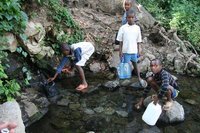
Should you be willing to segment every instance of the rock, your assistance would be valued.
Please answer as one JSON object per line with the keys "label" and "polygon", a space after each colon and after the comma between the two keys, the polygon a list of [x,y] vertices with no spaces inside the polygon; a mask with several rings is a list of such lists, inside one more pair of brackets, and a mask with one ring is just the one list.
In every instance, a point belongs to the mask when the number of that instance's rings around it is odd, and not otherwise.
{"label": "rock", "polygon": [[[162,114],[160,116],[159,120],[160,120],[166,123],[171,123],[184,121],[185,117],[185,115],[184,111],[183,106],[178,103],[177,101],[173,101],[173,104],[170,110],[166,111],[162,111]],[[144,106],[147,107],[147,106],[152,100],[151,101],[151,96],[150,96],[146,98],[145,98],[144,102]]]}
{"label": "rock", "polygon": [[16,122],[17,126],[15,129],[15,133],[25,133],[25,127],[22,120],[21,111],[19,105],[16,101],[9,101],[11,102],[6,102],[0,105],[0,122],[4,121],[3,122],[11,121]]}
{"label": "rock", "polygon": [[85,111],[83,112],[89,115],[92,115],[96,113],[91,109],[85,108],[87,109],[82,110]]}
{"label": "rock", "polygon": [[119,80],[115,80],[113,81],[109,81],[103,84],[103,87],[110,89],[108,90],[113,90],[119,87]]}
{"label": "rock", "polygon": [[70,103],[69,106],[70,109],[73,110],[78,110],[76,109],[80,108],[80,104],[78,103]]}
{"label": "rock", "polygon": [[105,70],[105,68],[106,68],[104,63],[98,62],[92,62],[94,63],[90,63],[89,67],[91,71],[95,73]]}
{"label": "rock", "polygon": [[182,105],[181,105],[176,101],[174,101],[172,106],[170,110],[166,111],[163,111],[159,119],[160,120],[165,122],[168,123],[180,122],[184,121],[185,117],[185,115],[184,110]]}
{"label": "rock", "polygon": [[142,131],[137,132],[140,133],[161,133],[161,131],[157,126],[153,126],[153,127],[150,126],[146,128],[141,130]]}
{"label": "rock", "polygon": [[15,37],[12,33],[6,33],[2,36],[4,37],[8,40],[4,42],[1,44],[1,46],[0,50],[9,50],[11,52],[15,52],[17,48],[17,41]]}
{"label": "rock", "polygon": [[68,106],[70,101],[67,99],[62,99],[59,101],[57,101],[57,105],[64,106]]}
{"label": "rock", "polygon": [[98,108],[94,108],[94,111],[98,113],[100,113],[104,111],[104,108],[102,107],[96,107]]}
{"label": "rock", "polygon": [[34,115],[39,111],[35,104],[31,102],[26,101],[22,102],[24,103],[25,111],[27,112],[28,116],[28,117],[32,117]]}
{"label": "rock", "polygon": [[142,72],[149,70],[150,62],[151,61],[147,58],[146,58],[139,63],[141,73]]}
{"label": "rock", "polygon": [[128,112],[124,111],[116,111],[117,114],[122,117],[128,117]]}
{"label": "rock", "polygon": [[196,105],[198,103],[194,100],[190,99],[186,99],[185,102],[191,104],[192,105]]}
{"label": "rock", "polygon": [[107,108],[105,108],[104,113],[107,115],[111,115],[115,113],[115,110],[113,108],[109,107]]}

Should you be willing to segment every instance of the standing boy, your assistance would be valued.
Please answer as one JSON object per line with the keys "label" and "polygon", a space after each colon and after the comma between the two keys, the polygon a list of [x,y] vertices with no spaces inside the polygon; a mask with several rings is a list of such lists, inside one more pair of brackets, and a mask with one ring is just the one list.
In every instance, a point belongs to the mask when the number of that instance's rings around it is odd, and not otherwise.
{"label": "standing boy", "polygon": [[141,31],[139,26],[135,24],[134,17],[135,19],[135,14],[133,10],[131,9],[127,11],[126,14],[127,23],[126,24],[121,26],[118,33],[117,40],[120,41],[119,54],[121,60],[123,60],[123,63],[128,63],[131,61],[134,67],[135,72],[137,75],[140,82],[141,84],[142,78],[141,80],[140,74],[137,63],[138,59],[139,49],[139,43],[141,43],[142,42]]}
{"label": "standing boy", "polygon": [[61,50],[64,56],[61,61],[54,76],[54,77],[48,79],[49,82],[55,80],[55,79],[61,72],[61,71],[65,72],[69,72],[70,70],[68,69],[72,67],[67,67],[66,69],[65,65],[69,62],[68,56],[71,55],[75,57],[74,62],[73,60],[73,65],[75,65],[75,67],[78,71],[80,76],[81,82],[79,86],[75,89],[80,91],[87,88],[88,86],[88,84],[85,78],[84,69],[83,71],[82,66],[85,66],[86,61],[88,60],[90,56],[94,53],[95,49],[91,42],[81,42],[73,44],[70,46],[67,44],[62,44],[61,46]]}
{"label": "standing boy", "polygon": [[150,66],[152,71],[154,75],[151,76],[147,78],[147,80],[148,86],[144,89],[143,96],[140,100],[135,106],[139,109],[142,106],[144,99],[147,95],[147,94],[150,90],[152,88],[157,94],[152,97],[154,104],[156,104],[161,100],[163,96],[166,96],[167,98],[167,100],[164,106],[163,107],[164,110],[169,110],[172,105],[173,101],[172,99],[176,98],[178,94],[179,91],[177,90],[178,88],[178,86],[176,82],[170,73],[163,69],[160,60],[156,59],[154,59],[150,62]]}

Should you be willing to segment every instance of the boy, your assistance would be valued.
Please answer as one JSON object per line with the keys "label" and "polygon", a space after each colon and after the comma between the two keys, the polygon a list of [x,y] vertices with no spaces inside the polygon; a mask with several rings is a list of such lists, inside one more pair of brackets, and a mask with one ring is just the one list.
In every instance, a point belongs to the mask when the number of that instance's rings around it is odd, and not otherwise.
{"label": "boy", "polygon": [[87,88],[88,86],[87,82],[85,78],[84,69],[83,71],[82,66],[84,66],[86,62],[89,58],[94,52],[95,49],[93,45],[89,42],[81,42],[73,44],[70,46],[67,44],[62,44],[61,46],[61,50],[64,56],[61,61],[54,76],[54,77],[48,79],[49,82],[53,81],[61,72],[69,72],[70,67],[65,67],[65,66],[69,61],[68,57],[67,56],[71,55],[75,57],[73,64],[74,64],[80,75],[81,83],[76,89],[76,90],[80,91]]}
{"label": "boy", "polygon": [[148,86],[144,89],[143,96],[137,104],[135,105],[138,110],[142,105],[144,100],[144,99],[147,95],[151,88],[152,88],[158,93],[155,95],[153,95],[152,99],[154,102],[154,104],[156,104],[161,100],[164,95],[167,97],[167,100],[164,106],[163,107],[164,110],[169,110],[172,105],[173,101],[172,99],[176,98],[178,94],[178,87],[176,82],[170,73],[163,69],[161,62],[159,59],[154,59],[150,62],[150,66],[152,71],[154,75],[147,78],[147,80]]}
{"label": "boy", "polygon": [[[137,7],[138,11],[141,12],[140,7],[142,5],[136,5],[136,2],[135,0],[124,0],[123,2],[123,6],[125,11],[123,16],[122,17],[122,25],[126,24],[127,22],[127,21],[126,17],[127,19],[126,15],[127,11],[129,11],[132,7],[132,6],[134,3]],[[135,15],[135,21],[134,19],[135,22],[138,21]]]}
{"label": "boy", "polygon": [[[127,15],[126,17],[127,11],[129,11],[131,9],[133,4],[136,4],[136,1],[132,0],[124,0],[123,3],[123,7],[125,11],[123,16],[122,17],[122,25],[126,24],[127,22]],[[118,33],[116,33],[115,40],[115,44],[118,45],[119,45],[119,41],[116,40]],[[136,5],[139,12],[141,12],[140,7],[142,5]],[[134,20],[135,22],[138,21],[136,17],[136,15]]]}
{"label": "boy", "polygon": [[118,33],[117,40],[120,41],[119,54],[120,58],[123,62],[124,63],[129,63],[131,61],[134,67],[135,72],[137,75],[140,82],[141,84],[142,79],[140,78],[140,74],[137,63],[138,59],[139,49],[139,43],[141,43],[142,42],[141,31],[139,26],[135,24],[134,17],[135,19],[135,15],[133,10],[131,8],[128,12],[127,10],[127,22],[126,24],[121,26]]}

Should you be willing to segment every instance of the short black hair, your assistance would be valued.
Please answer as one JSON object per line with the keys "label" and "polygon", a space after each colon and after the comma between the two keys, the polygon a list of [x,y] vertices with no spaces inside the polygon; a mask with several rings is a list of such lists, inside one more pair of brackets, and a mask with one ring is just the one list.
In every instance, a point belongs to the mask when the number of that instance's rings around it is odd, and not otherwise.
{"label": "short black hair", "polygon": [[62,43],[60,47],[60,50],[63,51],[70,51],[70,47],[68,43]]}
{"label": "short black hair", "polygon": [[131,9],[126,12],[126,16],[129,16],[130,14],[134,14],[135,17],[135,11],[132,9]]}
{"label": "short black hair", "polygon": [[156,65],[161,65],[162,67],[162,64],[160,60],[156,58],[154,59],[152,59],[150,63]]}

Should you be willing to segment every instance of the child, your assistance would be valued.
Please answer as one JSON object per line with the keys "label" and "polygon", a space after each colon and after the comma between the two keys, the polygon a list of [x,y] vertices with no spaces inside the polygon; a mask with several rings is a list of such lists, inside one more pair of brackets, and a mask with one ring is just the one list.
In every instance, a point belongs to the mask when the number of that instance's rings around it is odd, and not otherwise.
{"label": "child", "polygon": [[71,68],[72,67],[65,67],[69,60],[67,56],[72,55],[75,57],[74,62],[73,62],[80,75],[81,83],[81,84],[75,89],[80,91],[87,88],[88,87],[88,83],[86,81],[84,71],[82,68],[82,66],[84,66],[86,62],[89,58],[94,52],[95,49],[93,45],[89,42],[81,42],[73,44],[70,46],[67,44],[62,44],[61,47],[62,52],[64,56],[61,61],[59,67],[58,65],[57,70],[54,76],[54,77],[48,79],[49,82],[55,80],[55,79],[61,71],[65,72],[69,72]]}
{"label": "child", "polygon": [[142,106],[144,99],[147,95],[147,94],[150,90],[152,88],[158,93],[152,97],[155,105],[156,104],[157,104],[161,98],[165,95],[167,98],[166,104],[163,107],[164,110],[169,110],[172,105],[173,101],[172,99],[176,98],[178,94],[179,91],[177,90],[178,88],[176,81],[174,79],[171,74],[162,68],[162,64],[161,64],[160,60],[156,59],[154,59],[150,62],[150,66],[152,71],[154,75],[149,77],[148,78],[147,80],[148,86],[144,89],[143,96],[140,100],[135,106],[139,109]]}
{"label": "child", "polygon": [[[137,7],[138,11],[141,12],[140,7],[142,5],[136,5],[136,2],[137,1],[131,0],[124,0],[123,2],[123,6],[125,11],[123,16],[122,19],[122,25],[126,24],[127,23],[126,16],[126,12],[132,8],[133,4],[135,4]],[[135,15],[135,21],[134,19],[135,22],[138,21]]]}
{"label": "child", "polygon": [[138,59],[139,47],[139,43],[141,43],[142,42],[141,31],[139,26],[135,24],[134,17],[135,19],[135,15],[133,10],[131,9],[126,12],[127,15],[127,19],[128,23],[125,23],[127,24],[121,26],[118,33],[117,40],[120,41],[119,53],[120,59],[122,59],[124,63],[129,63],[131,61],[134,67],[135,72],[137,75],[140,82],[141,84],[142,79],[140,78],[140,74],[137,63]]}

